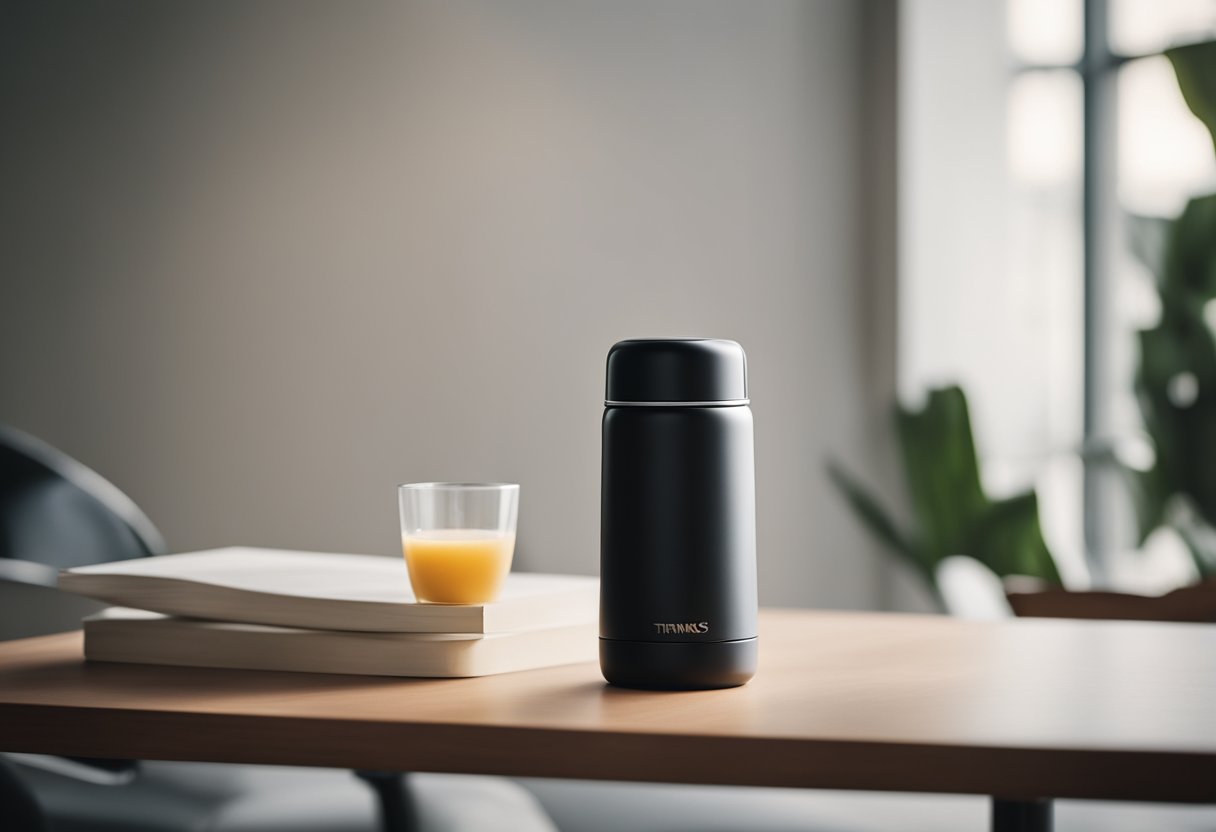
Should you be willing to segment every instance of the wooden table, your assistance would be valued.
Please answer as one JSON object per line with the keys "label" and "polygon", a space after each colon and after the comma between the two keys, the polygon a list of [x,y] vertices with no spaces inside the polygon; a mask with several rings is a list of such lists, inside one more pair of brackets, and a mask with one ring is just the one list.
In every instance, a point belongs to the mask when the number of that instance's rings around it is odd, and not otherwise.
{"label": "wooden table", "polygon": [[467,680],[419,680],[84,663],[79,632],[0,644],[0,749],[51,754],[692,783],[985,794],[994,796],[994,825],[1001,829],[1049,829],[1051,797],[1216,803],[1216,627],[1208,625],[1053,621],[967,622],[938,617],[774,611],[762,614],[760,671],[746,687],[723,691],[656,693],[609,688],[593,663]]}

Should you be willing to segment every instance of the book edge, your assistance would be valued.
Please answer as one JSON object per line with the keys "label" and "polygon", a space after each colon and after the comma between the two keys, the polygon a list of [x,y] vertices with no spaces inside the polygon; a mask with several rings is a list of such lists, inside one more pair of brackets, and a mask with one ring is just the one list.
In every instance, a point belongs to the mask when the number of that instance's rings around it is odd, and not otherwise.
{"label": "book edge", "polygon": [[[99,573],[61,573],[59,588],[67,592],[117,605],[177,616],[300,628],[387,632],[479,632],[483,624],[483,608],[324,598],[261,592],[179,578],[139,575],[111,575]],[[325,612],[306,624],[298,610],[303,605],[324,607]],[[218,607],[241,608],[240,618]],[[169,598],[155,598],[155,593]]]}
{"label": "book edge", "polygon": [[[359,669],[323,670],[308,667],[309,655],[291,655],[281,650],[276,653],[275,666],[232,658],[200,657],[198,649],[182,649],[182,642],[202,632],[191,627],[191,622],[169,618],[142,620],[126,619],[104,619],[100,614],[85,620],[84,658],[94,661],[276,672],[293,672],[405,678],[470,678],[594,661],[595,628],[593,622],[536,630],[533,637],[541,638],[547,633],[570,641],[560,644],[560,656],[552,661],[548,657],[554,653],[552,641],[539,661],[515,660],[507,654],[513,635],[526,638],[525,634],[489,634],[448,641],[414,642],[415,650],[440,658],[435,664],[444,666],[430,672],[405,674],[397,671]],[[97,640],[127,635],[148,625],[168,636],[178,636],[171,649],[161,645],[125,648]],[[297,630],[302,640],[314,631],[333,644],[346,640],[391,641],[394,634]],[[289,639],[292,634],[272,633],[261,637],[274,641]],[[240,638],[239,634],[225,632],[216,638]],[[587,643],[576,648],[575,643],[584,639]]]}

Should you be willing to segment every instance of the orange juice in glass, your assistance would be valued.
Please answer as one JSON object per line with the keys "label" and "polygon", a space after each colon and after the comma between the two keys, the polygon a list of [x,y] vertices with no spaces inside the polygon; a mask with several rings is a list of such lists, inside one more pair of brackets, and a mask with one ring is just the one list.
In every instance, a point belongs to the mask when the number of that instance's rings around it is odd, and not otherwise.
{"label": "orange juice in glass", "polygon": [[489,483],[417,483],[398,486],[403,551],[415,597],[422,602],[453,604],[478,604],[493,601],[499,594],[511,564],[514,550],[519,488],[517,484]]}

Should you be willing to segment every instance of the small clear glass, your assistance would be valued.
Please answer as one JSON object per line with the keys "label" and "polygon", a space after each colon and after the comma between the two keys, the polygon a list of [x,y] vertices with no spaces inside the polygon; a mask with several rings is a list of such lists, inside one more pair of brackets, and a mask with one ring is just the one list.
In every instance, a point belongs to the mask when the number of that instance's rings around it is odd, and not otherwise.
{"label": "small clear glass", "polygon": [[415,596],[421,602],[447,604],[483,604],[495,600],[501,590],[513,558],[518,510],[519,485],[507,483],[438,483],[401,484],[398,489],[403,552]]}

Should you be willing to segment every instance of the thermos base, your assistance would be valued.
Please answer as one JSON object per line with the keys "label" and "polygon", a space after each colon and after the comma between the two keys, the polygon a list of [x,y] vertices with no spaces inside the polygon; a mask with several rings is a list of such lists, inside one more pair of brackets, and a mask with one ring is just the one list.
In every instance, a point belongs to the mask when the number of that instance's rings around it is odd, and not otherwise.
{"label": "thermos base", "polygon": [[655,690],[689,690],[727,688],[743,685],[755,675],[757,664],[757,637],[748,639],[717,642],[649,642],[600,639],[600,664],[603,675],[609,683],[620,687]]}

